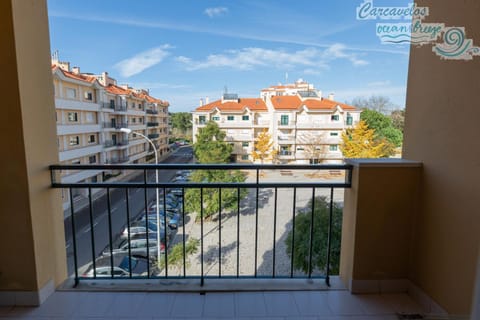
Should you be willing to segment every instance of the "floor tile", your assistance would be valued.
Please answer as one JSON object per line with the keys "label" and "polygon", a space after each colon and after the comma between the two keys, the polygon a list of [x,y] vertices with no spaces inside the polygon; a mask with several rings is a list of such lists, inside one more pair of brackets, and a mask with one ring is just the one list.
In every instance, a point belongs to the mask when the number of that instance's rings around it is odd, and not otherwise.
{"label": "floor tile", "polygon": [[420,314],[425,311],[407,294],[383,294],[384,299],[389,302],[397,313],[416,314]]}
{"label": "floor tile", "polygon": [[232,318],[235,316],[234,295],[233,293],[208,293],[205,295],[205,299],[203,311],[203,318]]}
{"label": "floor tile", "polygon": [[328,304],[330,308],[334,315],[364,315],[365,313],[363,309],[359,300],[355,296],[351,294],[347,291],[329,291],[327,294],[327,298]]}
{"label": "floor tile", "polygon": [[82,293],[74,292],[54,292],[40,307],[14,307],[8,315],[13,316],[32,318],[35,317],[54,317],[69,318],[81,308],[79,306],[84,297]]}
{"label": "floor tile", "polygon": [[263,317],[267,316],[267,312],[265,303],[264,294],[261,292],[243,292],[235,294],[235,317]]}
{"label": "floor tile", "polygon": [[131,317],[138,316],[139,310],[140,312],[140,307],[144,300],[146,295],[145,293],[116,293],[114,296],[114,300],[106,314],[106,316],[112,316],[116,318],[125,317]]}
{"label": "floor tile", "polygon": [[324,316],[333,314],[328,305],[327,293],[325,292],[297,291],[299,292],[293,292],[293,295],[298,308],[299,312],[302,316]]}
{"label": "floor tile", "polygon": [[118,293],[106,292],[85,292],[84,294],[85,296],[80,308],[75,314],[75,316],[90,317],[105,317],[110,309],[114,301],[115,297]]}
{"label": "floor tile", "polygon": [[201,295],[197,293],[178,293],[175,297],[171,312],[171,318],[193,318],[197,317],[200,318],[202,317],[205,295]]}
{"label": "floor tile", "polygon": [[267,312],[268,315],[271,316],[285,317],[298,316],[300,315],[294,300],[293,295],[289,292],[265,292],[264,295]]}
{"label": "floor tile", "polygon": [[137,315],[143,317],[168,318],[170,318],[171,314],[171,310],[175,300],[175,294],[167,293],[147,293],[144,298],[139,307]]}
{"label": "floor tile", "polygon": [[367,315],[395,314],[395,309],[388,300],[384,296],[376,294],[363,294],[354,296],[362,303],[362,307]]}

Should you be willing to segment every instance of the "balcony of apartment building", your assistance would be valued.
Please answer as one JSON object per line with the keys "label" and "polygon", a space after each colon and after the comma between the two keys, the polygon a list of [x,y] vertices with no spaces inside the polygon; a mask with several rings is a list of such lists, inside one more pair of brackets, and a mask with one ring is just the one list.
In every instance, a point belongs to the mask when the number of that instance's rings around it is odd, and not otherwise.
{"label": "balcony of apartment building", "polygon": [[159,126],[159,122],[154,122],[150,121],[146,123],[147,127],[152,128],[157,127]]}
{"label": "balcony of apartment building", "polygon": [[[58,152],[59,157],[59,161],[63,161],[80,158],[99,153],[102,151],[103,147],[102,145],[97,143],[87,144],[82,145],[80,144],[74,145],[70,145],[66,148],[62,149],[62,151]],[[78,142],[80,139],[78,136],[76,142]]]}
{"label": "balcony of apartment building", "polygon": [[145,111],[146,113],[152,115],[156,115],[158,114],[158,110],[151,108],[147,108]]}
{"label": "balcony of apartment building", "polygon": [[158,133],[152,133],[150,134],[149,134],[146,136],[150,139],[156,139],[160,137],[160,134]]}
{"label": "balcony of apartment building", "polygon": [[126,163],[130,161],[130,157],[128,156],[123,156],[121,157],[112,157],[105,160],[105,164],[121,164]]}
{"label": "balcony of apartment building", "polygon": [[127,127],[135,131],[136,130],[145,130],[147,127],[146,123],[142,122],[135,122],[129,121],[128,125],[130,125]]}
{"label": "balcony of apartment building", "polygon": [[67,99],[59,98],[55,98],[55,106],[60,109],[78,110],[85,111],[91,111],[96,112],[100,111],[102,104],[93,100],[84,100],[80,101],[80,100]]}
{"label": "balcony of apartment building", "polygon": [[128,147],[129,143],[129,141],[128,139],[124,139],[122,140],[105,140],[103,144],[103,145],[105,149],[118,148],[124,148]]}
{"label": "balcony of apartment building", "polygon": [[61,123],[57,124],[57,135],[61,135],[82,134],[100,132],[102,127],[103,126],[99,123],[89,123],[73,122],[70,122],[66,123]]}
{"label": "balcony of apartment building", "polygon": [[[0,3],[0,13],[4,39],[0,59],[4,63],[2,88],[11,94],[5,96],[5,104],[9,106],[9,121],[0,130],[3,135],[10,137],[11,146],[1,159],[1,211],[12,214],[1,214],[0,253],[1,260],[0,303],[0,316],[10,318],[186,318],[257,318],[378,319],[417,318],[422,314],[431,319],[478,319],[480,310],[479,225],[478,205],[479,151],[470,144],[452,138],[452,132],[476,142],[480,137],[477,122],[480,110],[474,105],[480,98],[478,87],[480,62],[477,56],[468,61],[447,61],[436,56],[430,46],[412,47],[410,55],[405,135],[403,156],[413,161],[398,159],[350,160],[345,165],[326,168],[346,171],[341,175],[322,174],[320,166],[298,167],[294,169],[315,171],[302,174],[296,173],[292,166],[267,165],[249,168],[254,171],[245,185],[154,182],[152,172],[169,168],[160,166],[128,166],[143,173],[147,181],[126,183],[70,185],[53,180],[48,167],[58,162],[49,55],[47,14],[45,2],[37,0],[34,7],[28,1],[4,1]],[[72,275],[80,283],[73,288],[68,281],[66,245],[72,250],[78,244],[66,243],[60,189],[90,188],[120,189],[126,213],[132,205],[129,195],[137,193],[143,198],[146,189],[160,189],[165,196],[167,189],[197,188],[201,200],[208,189],[229,188],[242,195],[242,188],[250,189],[251,202],[241,203],[236,208],[248,208],[246,214],[233,210],[207,222],[202,215],[203,206],[199,206],[200,218],[195,230],[200,242],[191,279],[184,272],[185,263],[169,267],[168,252],[162,256],[165,268],[158,274],[147,273],[138,280],[127,260],[128,269],[119,270],[125,277],[95,277],[84,280],[85,274]],[[312,268],[308,257],[304,277],[291,277],[291,264],[280,259],[280,252],[285,253],[285,240],[306,236],[306,256],[310,257],[314,246],[313,233],[325,228],[325,259],[333,253],[331,230],[341,225],[338,278],[328,271],[329,262],[323,268]],[[429,5],[431,21],[441,21],[449,25],[462,25],[476,35],[480,30],[476,1],[468,0],[461,3],[419,0],[416,5]],[[87,227],[77,231],[74,218],[67,221],[67,229],[85,234],[87,243],[100,237],[109,242],[109,217],[118,220],[119,216],[106,199],[103,204],[112,214],[103,220],[104,230],[94,233],[97,221],[86,214]],[[315,229],[315,209],[305,201],[318,195],[327,197],[326,220]],[[287,237],[281,228],[292,227],[298,214],[306,215],[307,231]],[[72,166],[76,170],[109,170],[120,166]],[[219,261],[233,262],[233,268],[223,269],[220,264],[211,266],[212,257],[220,257]],[[286,202],[292,219],[279,215]],[[342,208],[340,222],[330,209]],[[342,203],[335,207],[337,193],[344,194]],[[98,254],[94,247],[81,254]],[[179,164],[169,169],[187,170]],[[237,244],[251,246],[237,251]],[[204,170],[209,168],[192,166],[191,170]],[[233,245],[224,242],[233,236]],[[69,167],[51,167],[60,171]],[[277,176],[278,181],[264,180]],[[42,304],[39,308],[24,307]]]}
{"label": "balcony of apartment building", "polygon": [[285,145],[283,144],[290,145],[291,145],[295,143],[295,135],[291,134],[282,134],[277,136],[277,143],[280,145]]}
{"label": "balcony of apartment building", "polygon": [[122,128],[128,128],[129,126],[130,125],[126,122],[121,121],[117,121],[117,119],[111,119],[111,121],[107,121],[103,122],[102,127],[107,130],[119,130]]}

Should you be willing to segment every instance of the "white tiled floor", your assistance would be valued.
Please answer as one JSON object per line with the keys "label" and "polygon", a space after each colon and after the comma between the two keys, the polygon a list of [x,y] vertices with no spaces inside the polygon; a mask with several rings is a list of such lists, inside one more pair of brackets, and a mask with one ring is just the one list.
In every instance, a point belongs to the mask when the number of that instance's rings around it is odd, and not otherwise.
{"label": "white tiled floor", "polygon": [[228,293],[207,293],[203,295],[192,293],[114,292],[82,292],[60,291],[56,292],[41,306],[37,308],[21,307],[0,307],[0,319],[134,319],[266,319],[320,319],[337,320],[341,319],[360,320],[372,319],[381,320],[398,319],[396,313],[422,313],[421,308],[406,294],[358,295],[351,295],[348,291],[338,290],[325,291],[242,292]]}

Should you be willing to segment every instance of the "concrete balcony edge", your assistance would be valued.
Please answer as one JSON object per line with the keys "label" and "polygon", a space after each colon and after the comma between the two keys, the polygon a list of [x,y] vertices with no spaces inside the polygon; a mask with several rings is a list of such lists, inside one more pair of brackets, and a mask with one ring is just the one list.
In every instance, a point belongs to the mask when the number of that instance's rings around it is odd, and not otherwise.
{"label": "concrete balcony edge", "polygon": [[350,159],[345,159],[345,163],[351,165],[355,167],[421,167],[423,166],[422,162],[418,161],[404,159],[392,158],[348,158]]}

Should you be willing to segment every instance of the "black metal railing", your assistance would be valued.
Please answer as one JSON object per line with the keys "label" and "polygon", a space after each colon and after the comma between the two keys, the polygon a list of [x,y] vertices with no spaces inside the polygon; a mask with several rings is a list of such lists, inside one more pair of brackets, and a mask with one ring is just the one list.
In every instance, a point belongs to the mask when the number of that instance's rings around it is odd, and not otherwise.
{"label": "black metal railing", "polygon": [[146,136],[150,139],[154,139],[159,138],[160,135],[157,133],[152,133],[154,134],[149,134]]}
{"label": "black metal railing", "polygon": [[[149,278],[172,279],[198,279],[203,286],[205,279],[216,278],[324,278],[328,286],[332,270],[339,270],[334,262],[339,260],[339,235],[341,227],[341,207],[334,198],[335,189],[351,188],[352,169],[350,165],[228,165],[163,164],[159,165],[142,164],[112,165],[50,165],[53,188],[69,189],[71,215],[65,221],[70,274],[74,275],[75,283],[87,279],[140,279]],[[62,183],[62,172],[66,170],[97,170],[107,172],[129,172],[131,177],[122,181]],[[206,182],[211,175],[244,177],[233,182]],[[87,202],[83,207],[75,208],[73,194],[84,193]],[[157,169],[160,180],[156,183],[155,174]],[[138,249],[139,244],[143,244],[143,251]],[[159,207],[152,207],[158,200]]]}
{"label": "black metal railing", "polygon": [[157,122],[147,122],[147,127],[154,127],[159,126],[159,123]]}
{"label": "black metal railing", "polygon": [[147,109],[145,110],[147,114],[158,114],[158,111],[154,109]]}
{"label": "black metal railing", "polygon": [[122,122],[114,122],[116,123],[108,122],[103,122],[103,128],[113,128],[115,129],[128,128],[128,123]]}

